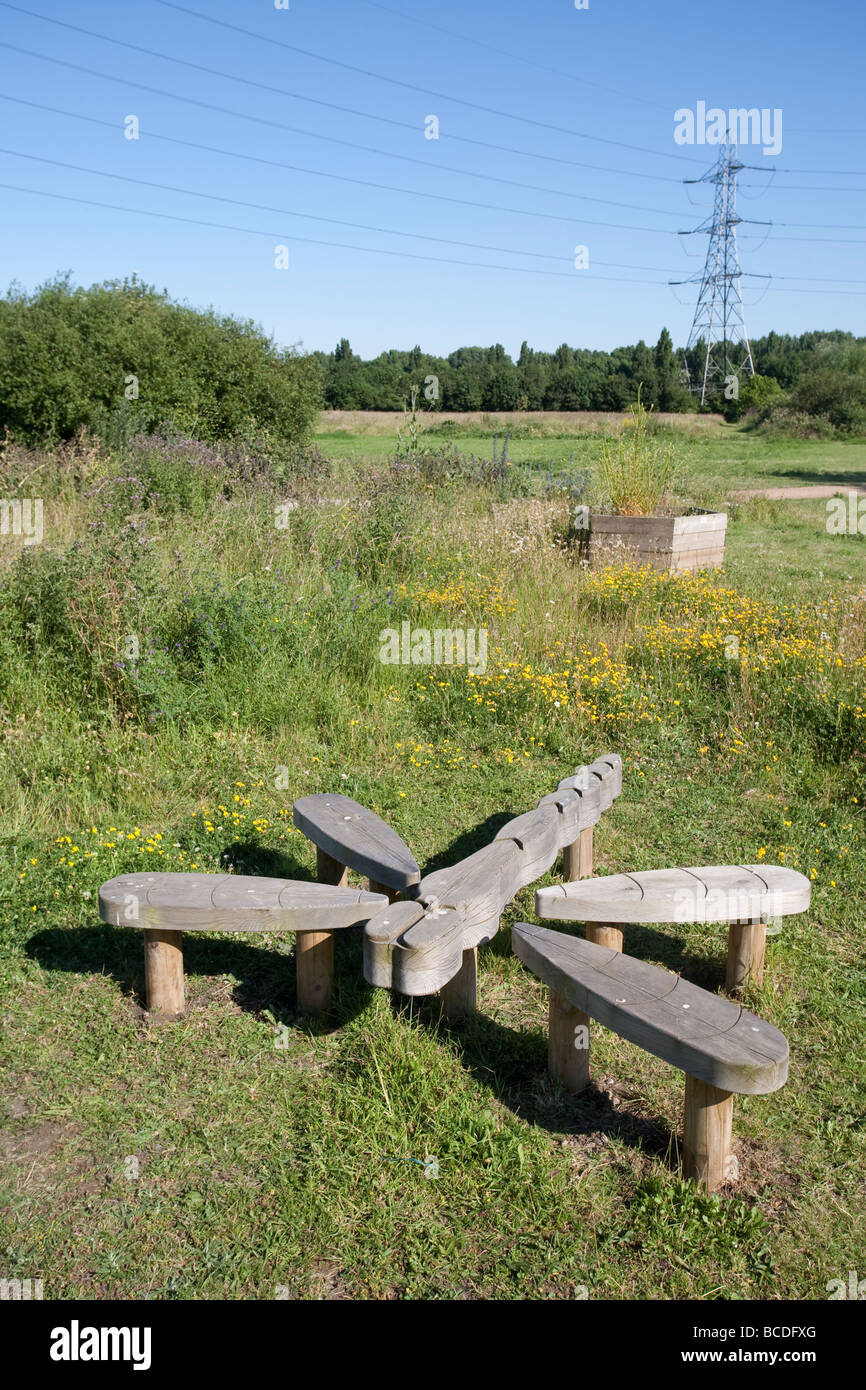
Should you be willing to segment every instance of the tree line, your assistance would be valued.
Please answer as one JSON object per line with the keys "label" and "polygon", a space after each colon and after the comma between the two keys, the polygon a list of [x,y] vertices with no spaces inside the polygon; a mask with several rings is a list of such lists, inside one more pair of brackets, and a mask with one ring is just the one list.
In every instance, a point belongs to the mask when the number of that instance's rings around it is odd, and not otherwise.
{"label": "tree line", "polygon": [[[609,352],[561,345],[553,352],[534,350],[524,341],[515,362],[500,344],[459,348],[444,358],[423,352],[419,345],[408,350],[391,349],[367,361],[354,353],[345,337],[331,353],[282,350],[252,322],[181,304],[135,278],[80,288],[62,275],[28,294],[15,285],[0,300],[0,429],[28,444],[68,438],[84,427],[112,444],[167,427],[205,442],[267,436],[294,446],[309,439],[320,408],[402,411],[416,394],[419,408],[447,413],[469,411],[625,411],[641,389],[643,404],[663,413],[696,410],[696,398],[683,383],[686,360],[692,381],[700,381],[704,363],[703,345],[683,357],[664,328],[653,348],[642,341]],[[791,336],[772,333],[752,343],[757,376],[743,380],[734,399],[718,396],[708,404],[734,418],[753,406],[784,428],[814,427],[866,432],[866,339],[836,330]]]}
{"label": "tree line", "polygon": [[[623,411],[632,403],[641,384],[643,402],[659,411],[695,411],[697,398],[685,386],[684,371],[687,366],[691,382],[700,382],[706,357],[702,345],[686,353],[676,349],[666,327],[653,348],[643,341],[607,352],[561,345],[552,353],[533,349],[524,341],[515,362],[500,343],[489,347],[462,347],[444,357],[424,353],[419,345],[409,350],[390,349],[367,361],[354,353],[345,337],[331,353],[312,353],[322,372],[324,405],[330,409],[369,410],[399,410],[405,407],[415,387],[422,407],[444,412],[524,410],[529,411]],[[744,404],[756,405],[790,391],[811,373],[848,367],[866,378],[863,356],[866,340],[841,331],[803,333],[798,336],[771,333],[751,343],[756,372],[761,381],[749,390],[743,378]],[[736,413],[721,385],[710,407]]]}

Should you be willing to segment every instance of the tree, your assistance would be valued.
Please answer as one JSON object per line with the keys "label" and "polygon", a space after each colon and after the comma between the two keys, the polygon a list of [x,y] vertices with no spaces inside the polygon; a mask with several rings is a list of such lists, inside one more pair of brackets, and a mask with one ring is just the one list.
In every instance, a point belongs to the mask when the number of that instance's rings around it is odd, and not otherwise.
{"label": "tree", "polygon": [[675,354],[672,340],[667,328],[663,328],[653,353],[656,384],[656,402],[658,410],[668,412],[685,410],[689,405],[689,395],[681,383],[680,376],[681,369]]}

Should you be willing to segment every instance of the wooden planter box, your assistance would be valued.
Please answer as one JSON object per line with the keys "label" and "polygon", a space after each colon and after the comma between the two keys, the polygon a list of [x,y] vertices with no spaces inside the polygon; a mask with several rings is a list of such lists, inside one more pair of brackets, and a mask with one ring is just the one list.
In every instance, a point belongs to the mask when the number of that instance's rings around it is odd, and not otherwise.
{"label": "wooden planter box", "polygon": [[647,565],[664,572],[693,572],[702,568],[718,568],[722,565],[728,517],[726,512],[701,512],[691,515],[663,517],[626,516],[602,514],[591,512],[585,546],[585,556],[591,566],[621,562]]}

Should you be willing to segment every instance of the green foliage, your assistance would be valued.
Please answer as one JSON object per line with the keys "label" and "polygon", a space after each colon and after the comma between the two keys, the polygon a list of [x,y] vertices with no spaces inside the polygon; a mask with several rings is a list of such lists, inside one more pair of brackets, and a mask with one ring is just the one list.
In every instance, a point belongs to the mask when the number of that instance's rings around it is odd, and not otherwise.
{"label": "green foliage", "polygon": [[0,302],[0,424],[24,442],[69,438],[84,427],[116,446],[137,434],[172,425],[179,431],[207,441],[251,436],[267,429],[280,441],[299,444],[308,438],[319,406],[320,386],[317,363],[311,357],[280,350],[252,323],[179,304],[136,279],[76,289],[66,276],[45,284],[30,296],[14,287]]}
{"label": "green foliage", "polygon": [[461,347],[444,359],[425,354],[417,346],[409,351],[390,350],[367,362],[356,356],[344,338],[332,354],[314,354],[324,376],[324,399],[328,409],[399,410],[430,375],[439,381],[434,411],[625,410],[639,382],[643,384],[645,401],[664,411],[679,411],[691,408],[690,398],[679,383],[679,368],[669,333],[664,329],[654,350],[643,342],[608,353],[562,345],[552,353],[536,351],[523,344],[516,364],[500,344],[484,347]]}
{"label": "green foliage", "polygon": [[630,1210],[632,1223],[629,1234],[642,1249],[650,1249],[662,1253],[688,1269],[695,1270],[707,1260],[724,1265],[744,1264],[751,1274],[761,1277],[772,1271],[772,1260],[766,1244],[765,1220],[762,1211],[737,1198],[706,1195],[691,1183],[667,1180],[659,1175],[653,1175],[640,1184]]}
{"label": "green foliage", "polygon": [[609,506],[616,514],[643,516],[654,514],[672,489],[677,473],[675,447],[671,442],[650,440],[648,433],[649,413],[642,402],[640,385],[636,401],[630,408],[631,422],[626,421],[615,440],[603,442],[600,455],[600,477],[603,496],[601,506]]}
{"label": "green foliage", "polygon": [[[391,349],[368,361],[356,356],[344,338],[332,354],[312,354],[323,375],[325,405],[331,409],[398,410],[431,374],[438,379],[438,396],[431,408],[431,413],[519,411],[625,411],[641,383],[644,403],[660,412],[687,412],[695,409],[695,400],[681,383],[682,366],[687,365],[693,381],[701,379],[706,354],[702,342],[687,352],[675,349],[669,331],[664,327],[654,348],[642,341],[607,352],[561,345],[552,352],[537,351],[524,342],[514,363],[501,345],[462,347],[443,358],[423,353],[418,345],[408,351]],[[839,358],[843,378],[848,370],[843,362],[866,349],[866,340],[839,331],[806,333],[797,337],[772,333],[751,343],[757,373],[753,388],[742,382],[739,402],[725,401],[721,393],[712,406],[736,420],[749,408],[771,404],[775,392],[770,380],[785,392],[807,372],[820,368],[823,354],[832,378]],[[845,397],[819,378],[815,391]],[[544,421],[530,423],[532,434],[545,432]],[[452,424],[442,430],[456,435],[460,427]],[[795,408],[809,413],[813,408],[804,402]],[[562,424],[549,426],[550,433],[562,432]],[[823,406],[817,413],[833,414]],[[434,428],[426,411],[428,430]]]}
{"label": "green foliage", "polygon": [[783,391],[777,380],[774,378],[755,373],[740,384],[738,400],[742,412],[752,408],[761,408],[767,405],[779,402],[783,395]]}
{"label": "green foliage", "polygon": [[866,343],[846,335],[828,335],[810,343],[808,351],[799,355],[797,374],[785,395],[776,379],[756,376],[741,386],[737,415],[752,407],[757,409],[756,425],[762,433],[807,437],[827,437],[833,434],[866,434]]}
{"label": "green foliage", "polygon": [[840,345],[827,343],[817,348],[809,365],[797,380],[790,394],[791,409],[813,416],[826,418],[835,429],[845,433],[866,433],[866,344],[853,344]]}

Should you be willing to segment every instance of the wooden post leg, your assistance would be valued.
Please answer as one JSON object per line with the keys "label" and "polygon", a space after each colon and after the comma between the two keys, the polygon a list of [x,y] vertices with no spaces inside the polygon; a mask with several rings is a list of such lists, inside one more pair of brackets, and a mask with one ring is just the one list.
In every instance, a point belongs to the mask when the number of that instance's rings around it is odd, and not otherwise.
{"label": "wooden post leg", "polygon": [[368,881],[369,892],[386,895],[390,903],[397,901],[398,891],[373,879],[371,877]]}
{"label": "wooden post leg", "polygon": [[448,1019],[459,1020],[474,1012],[477,1004],[477,948],[473,947],[463,951],[461,970],[438,992],[443,1012]]}
{"label": "wooden post leg", "polygon": [[593,826],[582,830],[575,841],[563,848],[562,857],[563,882],[573,882],[582,878],[591,877],[593,873]]}
{"label": "wooden post leg", "polygon": [[729,931],[726,976],[726,990],[734,992],[741,990],[746,984],[761,986],[763,982],[766,936],[766,924],[761,921],[738,921],[730,924]]}
{"label": "wooden post leg", "polygon": [[334,966],[333,932],[296,932],[297,999],[299,1008],[303,1013],[323,1013],[329,1009],[332,997]]}
{"label": "wooden post leg", "polygon": [[179,1014],[183,1012],[185,1004],[182,941],[182,932],[174,931],[145,929],[144,933],[145,941],[145,974],[147,1007],[150,1012],[168,1014]]}
{"label": "wooden post leg", "polygon": [[731,1163],[730,1153],[732,1141],[733,1095],[686,1074],[683,1157],[682,1162],[684,1178],[693,1180],[709,1192],[713,1192],[726,1181]]}
{"label": "wooden post leg", "polygon": [[345,886],[347,882],[348,869],[317,846],[316,854],[317,858],[317,878],[320,883],[336,886]]}
{"label": "wooden post leg", "polygon": [[582,1091],[589,1083],[589,1016],[570,1004],[551,987],[549,1001],[549,1023],[548,1064],[550,1075],[566,1089],[574,1093]]}
{"label": "wooden post leg", "polygon": [[579,848],[579,878],[593,877],[594,866],[593,827],[590,826],[581,831],[578,842]]}
{"label": "wooden post leg", "polygon": [[621,926],[597,922],[586,922],[586,939],[594,943],[622,953],[623,947],[623,931]]}

